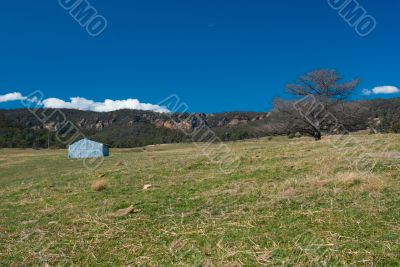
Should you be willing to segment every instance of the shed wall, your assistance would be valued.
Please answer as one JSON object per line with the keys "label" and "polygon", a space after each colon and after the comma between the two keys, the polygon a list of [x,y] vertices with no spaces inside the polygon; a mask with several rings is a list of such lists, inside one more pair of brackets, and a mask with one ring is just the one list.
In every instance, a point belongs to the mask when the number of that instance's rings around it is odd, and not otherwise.
{"label": "shed wall", "polygon": [[[71,158],[92,158],[108,156],[109,152],[108,151],[108,147],[100,143],[85,139],[83,139],[69,146],[68,157]],[[105,151],[105,147],[107,148]]]}

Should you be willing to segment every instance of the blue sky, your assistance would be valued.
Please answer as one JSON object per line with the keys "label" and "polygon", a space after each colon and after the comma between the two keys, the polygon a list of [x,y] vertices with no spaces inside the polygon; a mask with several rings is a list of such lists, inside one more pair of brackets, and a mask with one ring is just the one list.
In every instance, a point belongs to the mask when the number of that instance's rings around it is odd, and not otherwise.
{"label": "blue sky", "polygon": [[[398,51],[400,32],[397,21],[400,2],[389,0],[362,0],[358,1],[377,22],[377,28],[367,37],[360,37],[325,0],[300,1],[296,0],[224,0],[148,0],[144,1],[128,0],[113,1],[105,0],[93,0],[89,1],[108,22],[106,30],[97,37],[93,37],[60,6],[57,0],[45,1],[14,0],[3,2],[0,11],[0,95],[17,92],[24,96],[35,90],[41,90],[46,97],[69,101],[70,97],[81,97],[99,103],[107,99],[116,100],[137,99],[142,103],[156,104],[169,95],[176,94],[189,106],[191,111],[201,112],[242,111],[264,111],[270,108],[272,99],[276,97],[286,97],[284,90],[285,84],[291,82],[304,72],[318,68],[337,68],[347,80],[358,76],[363,79],[356,98],[397,97],[399,93],[362,95],[362,89],[371,89],[378,86],[400,86],[398,73],[400,58]],[[21,107],[18,101],[0,102],[0,108]]]}

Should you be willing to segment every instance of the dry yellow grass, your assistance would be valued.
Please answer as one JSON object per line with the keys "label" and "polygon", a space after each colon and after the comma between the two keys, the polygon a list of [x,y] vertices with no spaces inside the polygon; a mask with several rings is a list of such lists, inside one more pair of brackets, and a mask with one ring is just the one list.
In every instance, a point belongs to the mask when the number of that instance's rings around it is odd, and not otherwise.
{"label": "dry yellow grass", "polygon": [[348,184],[360,179],[362,177],[361,173],[357,172],[356,172],[350,171],[352,172],[343,172],[337,173],[335,177],[333,179],[334,182],[345,183],[343,184]]}
{"label": "dry yellow grass", "polygon": [[[224,174],[191,144],[156,146],[150,151],[113,149],[111,155],[97,171],[91,172],[84,169],[81,161],[67,160],[64,151],[40,151],[0,150],[0,225],[0,266],[68,266],[72,265],[93,266],[312,266],[398,266],[400,251],[400,204],[399,162],[395,158],[371,157],[377,164],[370,171],[353,168],[351,156],[366,153],[378,153],[383,146],[390,145],[390,151],[400,151],[400,135],[365,135],[356,137],[365,149],[350,145],[337,150],[328,137],[318,142],[305,138],[289,140],[285,137],[274,137],[271,141],[263,139],[231,143],[232,152],[243,160],[241,166],[230,174]],[[90,184],[101,179],[110,181],[109,189],[100,193],[90,193]],[[144,185],[154,185],[152,190],[143,190]]]}
{"label": "dry yellow grass", "polygon": [[299,190],[295,189],[291,187],[290,187],[286,189],[282,192],[281,192],[280,196],[283,198],[287,198],[289,199],[294,197],[300,194]]}
{"label": "dry yellow grass", "polygon": [[97,192],[101,191],[107,188],[108,184],[108,181],[105,179],[100,179],[102,180],[97,180],[92,183],[91,186],[91,190]]}

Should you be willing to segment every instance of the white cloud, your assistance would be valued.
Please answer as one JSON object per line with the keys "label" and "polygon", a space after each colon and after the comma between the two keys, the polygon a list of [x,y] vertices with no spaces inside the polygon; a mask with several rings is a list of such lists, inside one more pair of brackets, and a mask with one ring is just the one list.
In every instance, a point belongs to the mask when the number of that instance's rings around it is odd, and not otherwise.
{"label": "white cloud", "polygon": [[76,97],[72,97],[69,102],[56,98],[49,98],[42,100],[42,103],[45,108],[60,108],[60,109],[64,108],[69,109],[88,110],[92,110],[93,107],[95,102],[91,100],[88,100],[84,98]]}
{"label": "white cloud", "polygon": [[376,87],[371,90],[365,89],[364,88],[362,92],[364,95],[379,94],[393,94],[400,93],[400,89],[394,86],[378,86],[380,87]]}
{"label": "white cloud", "polygon": [[44,108],[62,108],[83,110],[87,110],[99,112],[106,112],[124,109],[128,109],[145,110],[159,112],[168,112],[168,110],[158,105],[151,104],[147,103],[141,103],[138,99],[115,100],[106,99],[104,102],[97,102],[80,97],[71,97],[69,102],[60,99],[54,98],[49,98],[42,101]]}
{"label": "white cloud", "polygon": [[97,102],[81,97],[71,97],[69,101],[65,101],[61,99],[55,98],[49,98],[39,101],[36,99],[29,99],[20,93],[17,92],[4,95],[0,95],[0,102],[5,102],[17,100],[26,100],[37,103],[41,105],[45,108],[75,109],[80,110],[100,112],[106,112],[124,109],[146,110],[148,111],[161,112],[159,113],[169,112],[169,109],[157,105],[146,103],[141,103],[138,99],[115,100],[107,99],[102,102]]}
{"label": "white cloud", "polygon": [[9,93],[4,95],[0,95],[0,103],[14,101],[23,100],[27,98],[23,96],[22,95],[22,94],[18,92],[12,92],[14,93]]}

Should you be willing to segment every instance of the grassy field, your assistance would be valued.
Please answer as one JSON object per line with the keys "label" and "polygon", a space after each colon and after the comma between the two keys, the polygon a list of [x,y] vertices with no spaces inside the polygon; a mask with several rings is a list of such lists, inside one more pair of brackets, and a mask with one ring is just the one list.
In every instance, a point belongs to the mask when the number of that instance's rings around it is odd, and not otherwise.
{"label": "grassy field", "polygon": [[[0,150],[0,266],[52,266],[56,265],[101,266],[121,265],[128,266],[258,266],[314,266],[318,265],[343,266],[400,266],[400,158],[395,152],[400,150],[400,135],[360,135],[340,148],[333,145],[331,137],[318,142],[306,138],[292,139],[280,137],[232,143],[231,148],[241,160],[241,166],[232,174],[224,174],[192,145],[187,144],[155,146],[137,149],[111,150],[111,155],[96,172],[85,169],[81,161],[67,159],[65,150]],[[377,162],[370,172],[368,167],[355,169],[351,159],[356,154],[366,153]],[[127,216],[115,217],[112,213],[132,205],[135,211]],[[105,189],[97,192],[91,189],[94,181],[105,183]],[[379,153],[386,144],[392,153],[385,154]],[[153,185],[146,190],[142,188],[147,184]]]}

